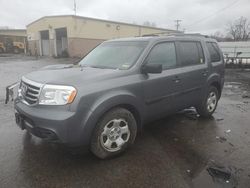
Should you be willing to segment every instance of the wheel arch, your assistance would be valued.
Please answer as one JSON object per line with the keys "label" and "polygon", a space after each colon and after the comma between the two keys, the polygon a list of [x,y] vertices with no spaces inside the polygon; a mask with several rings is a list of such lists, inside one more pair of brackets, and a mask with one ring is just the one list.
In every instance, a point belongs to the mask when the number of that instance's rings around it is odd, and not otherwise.
{"label": "wheel arch", "polygon": [[127,109],[129,111],[133,114],[137,124],[137,129],[139,132],[142,128],[143,120],[143,109],[142,105],[139,101],[134,95],[127,93],[121,93],[118,95],[115,94],[111,95],[107,95],[95,101],[95,103],[89,108],[91,109],[84,121],[82,123],[83,127],[84,137],[85,142],[89,142],[92,136],[95,129],[96,125],[101,118],[109,111],[113,109],[118,107]]}
{"label": "wheel arch", "polygon": [[128,104],[123,103],[125,104],[120,104],[113,107],[108,110],[107,111],[107,112],[115,108],[123,108],[131,112],[133,115],[136,121],[137,125],[137,129],[139,132],[142,128],[142,118],[138,110],[134,105],[130,104],[126,103]]}
{"label": "wheel arch", "polygon": [[221,80],[221,76],[218,74],[212,74],[208,79],[208,86],[213,86],[218,90],[219,98],[221,97],[222,89]]}
{"label": "wheel arch", "polygon": [[221,95],[222,90],[220,85],[218,81],[212,81],[214,82],[210,83],[210,86],[214,86],[218,91],[219,97],[220,99]]}

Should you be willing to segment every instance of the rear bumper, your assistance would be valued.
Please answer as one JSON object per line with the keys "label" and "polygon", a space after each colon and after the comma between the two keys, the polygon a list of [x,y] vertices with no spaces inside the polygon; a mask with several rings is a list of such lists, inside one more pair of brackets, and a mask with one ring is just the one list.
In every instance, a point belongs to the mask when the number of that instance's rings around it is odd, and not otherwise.
{"label": "rear bumper", "polygon": [[34,135],[38,137],[48,141],[61,143],[65,144],[69,146],[78,146],[87,145],[89,140],[85,138],[89,138],[89,135],[85,135],[85,127],[84,121],[85,123],[84,110],[86,110],[85,114],[89,112],[87,108],[82,111],[78,112],[72,112],[69,110],[69,106],[29,106],[16,99],[15,102],[15,110],[16,122],[21,129],[25,129]]}

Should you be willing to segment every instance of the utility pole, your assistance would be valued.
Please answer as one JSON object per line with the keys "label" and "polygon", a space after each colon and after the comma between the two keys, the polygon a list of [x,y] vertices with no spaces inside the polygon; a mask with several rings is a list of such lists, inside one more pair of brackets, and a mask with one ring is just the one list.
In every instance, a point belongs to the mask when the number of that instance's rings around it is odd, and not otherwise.
{"label": "utility pole", "polygon": [[179,19],[173,21],[177,22],[176,23],[176,30],[178,31],[180,26],[180,22],[183,20],[177,20]]}
{"label": "utility pole", "polygon": [[76,9],[77,11],[76,6],[76,0],[74,0],[74,10],[73,8],[74,12],[74,13],[76,17]]}

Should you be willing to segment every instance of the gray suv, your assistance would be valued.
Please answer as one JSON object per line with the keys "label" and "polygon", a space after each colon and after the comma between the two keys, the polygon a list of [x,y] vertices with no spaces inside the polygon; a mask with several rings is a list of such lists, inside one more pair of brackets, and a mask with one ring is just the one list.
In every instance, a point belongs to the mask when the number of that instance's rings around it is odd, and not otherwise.
{"label": "gray suv", "polygon": [[112,40],[104,42],[93,50],[76,65],[53,65],[28,74],[22,77],[17,97],[15,101],[15,111],[16,121],[20,128],[26,130],[36,136],[49,141],[63,143],[69,146],[87,146],[98,158],[106,158],[119,154],[129,147],[135,140],[137,133],[146,122],[150,122],[189,107],[195,107],[201,117],[208,117],[212,115],[220,98],[224,82],[224,62],[222,53],[215,40],[201,35],[171,35],[159,37],[142,37]]}

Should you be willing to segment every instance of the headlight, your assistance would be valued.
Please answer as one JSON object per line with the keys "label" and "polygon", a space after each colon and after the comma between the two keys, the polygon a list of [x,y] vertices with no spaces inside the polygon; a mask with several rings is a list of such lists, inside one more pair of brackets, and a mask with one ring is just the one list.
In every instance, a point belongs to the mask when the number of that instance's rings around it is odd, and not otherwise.
{"label": "headlight", "polygon": [[39,99],[39,104],[44,105],[63,105],[67,104],[72,103],[77,93],[75,88],[71,86],[53,85],[45,85],[42,89]]}

